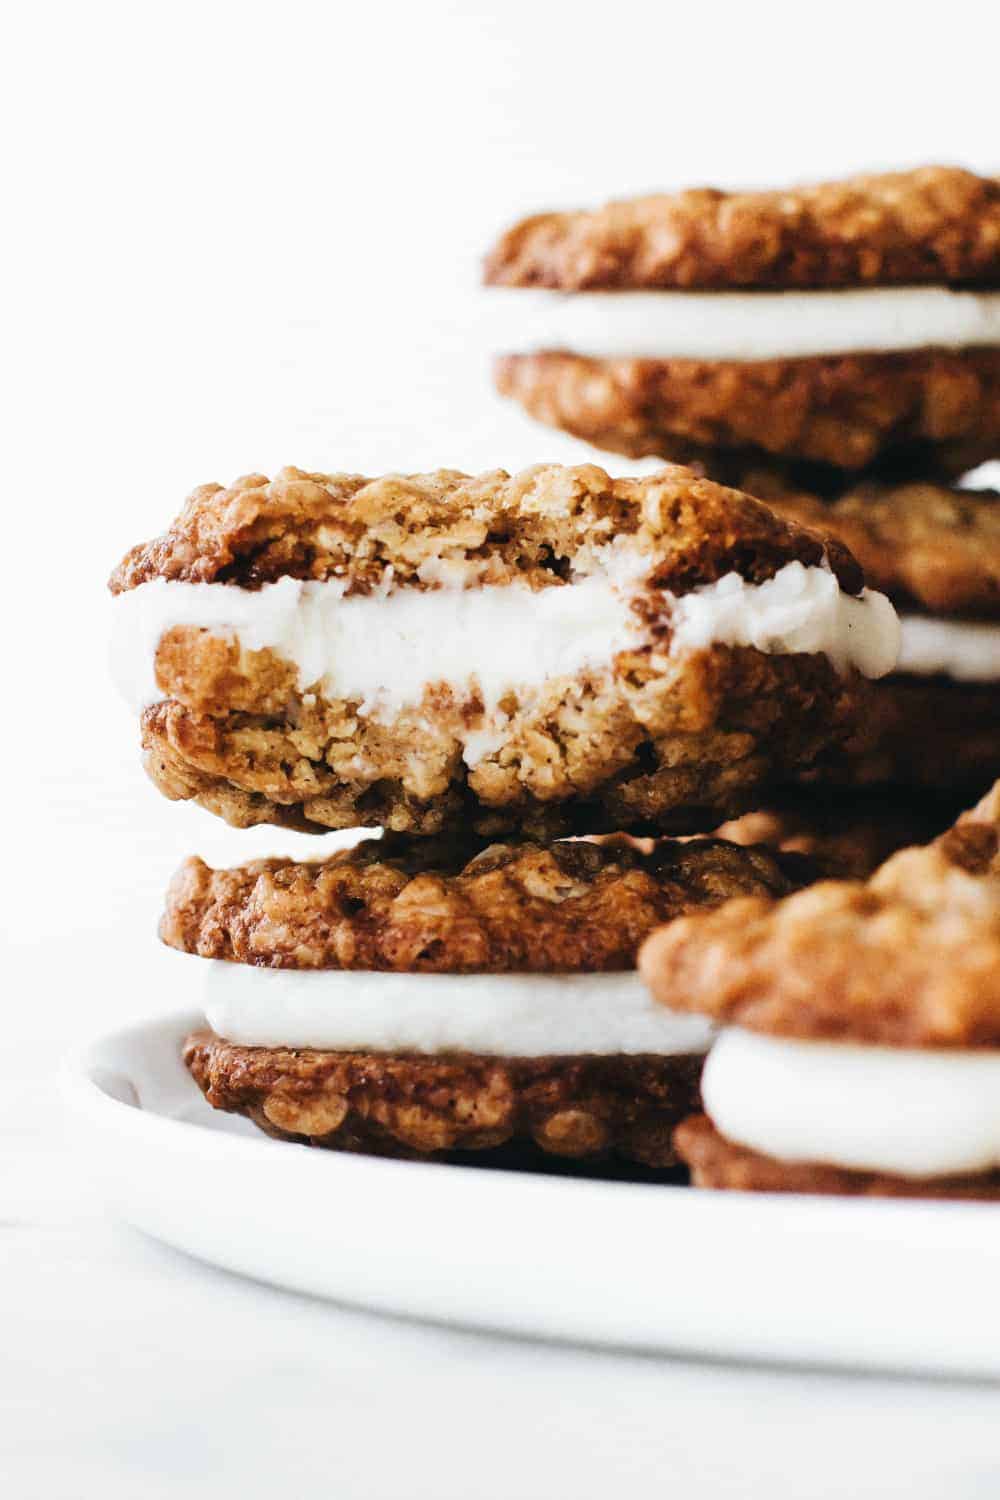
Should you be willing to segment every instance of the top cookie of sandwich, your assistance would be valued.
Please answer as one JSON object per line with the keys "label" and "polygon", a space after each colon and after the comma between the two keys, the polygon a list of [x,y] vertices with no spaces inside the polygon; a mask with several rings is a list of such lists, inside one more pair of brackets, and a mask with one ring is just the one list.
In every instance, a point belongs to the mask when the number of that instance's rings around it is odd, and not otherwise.
{"label": "top cookie of sandwich", "polygon": [[272,479],[253,473],[228,486],[205,485],[192,492],[179,516],[162,536],[132,548],[112,574],[109,587],[115,596],[158,578],[175,582],[228,584],[251,590],[284,577],[311,581],[342,580],[349,595],[404,585],[463,588],[522,582],[536,588],[562,583],[569,571],[583,575],[598,566],[591,552],[626,537],[656,558],[656,585],[678,593],[737,571],[749,582],[762,583],[790,561],[813,567],[827,559],[843,590],[856,595],[864,583],[861,570],[846,548],[835,542],[827,547],[811,532],[776,518],[768,507],[742,493],[713,484],[678,466],[669,466],[647,479],[612,479],[598,466],[539,465],[512,476],[500,469],[472,477],[452,470],[374,478],[283,469]]}
{"label": "top cookie of sandwich", "polygon": [[968,614],[990,619],[1000,618],[1000,494],[919,483],[890,486],[867,484],[855,487],[830,504],[813,495],[789,490],[778,476],[756,474],[746,478],[747,487],[787,519],[828,534],[844,543],[862,565],[868,584],[887,593],[898,604],[946,615]]}
{"label": "top cookie of sandwich", "polygon": [[736,900],[717,912],[683,918],[653,934],[640,953],[640,968],[655,997],[675,1010],[699,1012],[721,1022],[775,1035],[910,1047],[1000,1047],[1000,786],[999,782],[982,802],[927,848],[910,848],[893,855],[868,881],[824,882],[780,901],[758,896]]}
{"label": "top cookie of sandwich", "polygon": [[486,260],[485,277],[488,284],[575,290],[630,289],[811,289],[927,284],[1000,286],[1000,182],[955,167],[932,166],[778,191],[730,192],[702,188],[611,203],[597,210],[547,213],[529,217],[506,231]]}
{"label": "top cookie of sandwich", "polygon": [[178,871],[169,890],[159,935],[167,945],[198,955],[271,968],[367,970],[406,972],[594,972],[632,968],[640,941],[656,926],[683,912],[716,905],[739,894],[784,894],[815,876],[815,865],[804,856],[735,845],[721,840],[663,841],[647,851],[625,838],[480,847],[466,840],[412,839],[389,835],[366,841],[321,861],[260,860],[228,870],[212,870],[199,859],[189,859]]}

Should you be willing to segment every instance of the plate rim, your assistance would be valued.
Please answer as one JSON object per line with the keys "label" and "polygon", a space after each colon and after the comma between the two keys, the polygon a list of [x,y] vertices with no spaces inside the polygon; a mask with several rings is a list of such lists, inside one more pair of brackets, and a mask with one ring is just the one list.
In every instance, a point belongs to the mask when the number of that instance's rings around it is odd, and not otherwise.
{"label": "plate rim", "polygon": [[[541,1172],[525,1173],[498,1168],[485,1172],[474,1164],[402,1160],[370,1154],[312,1149],[295,1154],[301,1169],[326,1172],[333,1166],[365,1174],[377,1170],[387,1176],[421,1174],[438,1183],[443,1170],[460,1180],[495,1183],[524,1190],[537,1183],[546,1192],[572,1197],[603,1196],[610,1191],[639,1199],[698,1204],[697,1212],[722,1210],[728,1216],[730,1205],[752,1215],[757,1208],[784,1216],[803,1211],[811,1216],[843,1218],[846,1212],[867,1218],[984,1222],[993,1216],[1000,1225],[1000,1206],[986,1202],[766,1192],[745,1192],[697,1189],[687,1184],[628,1182]],[[133,1105],[115,1097],[93,1076],[98,1065],[109,1066],[101,1054],[114,1048],[149,1041],[152,1031],[169,1030],[182,1035],[207,1024],[202,1010],[188,1007],[153,1015],[103,1033],[70,1051],[61,1063],[61,1086],[69,1102],[93,1117],[119,1117],[123,1111],[136,1129],[172,1136],[179,1129],[190,1137],[207,1133],[219,1150],[255,1155],[262,1149],[284,1154],[291,1143],[270,1138],[263,1131],[247,1136],[211,1131],[197,1121],[170,1118],[140,1103]]]}
{"label": "plate rim", "polygon": [[[623,1182],[298,1148],[248,1127],[245,1133],[206,1128],[212,1114],[178,1057],[183,1035],[203,1020],[199,1010],[186,1006],[118,1027],[71,1051],[62,1066],[64,1097],[92,1138],[91,1167],[111,1215],[205,1263],[276,1286],[373,1311],[448,1326],[590,1347],[784,1366],[896,1372],[916,1376],[1000,1379],[1000,1307],[993,1294],[1000,1255],[1000,1217],[996,1204],[710,1191],[673,1184]],[[169,1113],[191,1102],[205,1109],[205,1124]],[[166,1072],[160,1050],[174,1047],[175,1069]]]}

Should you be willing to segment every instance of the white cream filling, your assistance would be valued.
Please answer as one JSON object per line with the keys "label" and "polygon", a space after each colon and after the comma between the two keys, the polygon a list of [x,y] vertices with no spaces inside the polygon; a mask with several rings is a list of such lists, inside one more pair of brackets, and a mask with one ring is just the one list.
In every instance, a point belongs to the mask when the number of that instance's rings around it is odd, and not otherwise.
{"label": "white cream filling", "polygon": [[1000,1051],[907,1049],[772,1037],[735,1029],[723,1032],[707,1060],[701,1085],[705,1109],[720,1132],[730,1140],[780,1160],[817,1162],[849,1169],[879,1171],[917,1178],[988,1171],[1000,1165]]}
{"label": "white cream filling", "polygon": [[934,287],[899,287],[850,290],[752,292],[626,291],[564,292],[509,288],[492,293],[496,314],[495,342],[505,349],[556,349],[596,358],[692,358],[745,361],[915,349],[932,346],[955,348],[1000,344],[1000,292],[982,292]]}
{"label": "white cream filling", "polygon": [[[195,626],[235,640],[247,652],[269,649],[295,666],[299,690],[359,703],[360,715],[390,723],[402,709],[419,705],[428,686],[442,683],[460,698],[481,697],[485,711],[465,732],[466,763],[474,765],[502,742],[506,717],[499,705],[508,693],[523,700],[552,680],[610,668],[617,653],[646,645],[648,629],[631,605],[652,562],[649,557],[612,546],[606,571],[533,591],[526,583],[478,587],[392,588],[345,598],[343,582],[283,579],[253,592],[236,586],[152,580],[118,597],[113,610],[112,664],[121,691],[139,708],[162,697],[155,678],[155,656],[162,636],[176,625]],[[758,586],[733,573],[679,597],[663,592],[663,607],[670,619],[669,656],[718,644],[751,646],[765,653],[823,653],[843,672],[852,667],[871,678],[890,672],[898,654],[899,621],[886,597],[868,589],[856,598],[843,593],[829,568],[791,562]]]}
{"label": "white cream filling", "polygon": [[993,622],[971,622],[913,615],[901,617],[901,642],[896,671],[918,675],[944,675],[961,682],[1000,682],[1000,624]]}
{"label": "white cream filling", "polygon": [[671,653],[706,648],[714,644],[753,647],[766,654],[813,653],[826,655],[840,672],[854,668],[868,678],[878,678],[893,670],[899,651],[899,621],[887,596],[866,588],[858,598],[843,593],[830,569],[793,562],[785,565],[770,579],[755,586],[733,572],[712,584],[695,589],[672,602]]}
{"label": "white cream filling", "polygon": [[701,1017],[673,1015],[655,1003],[637,973],[565,975],[506,974],[405,974],[370,971],[301,971],[262,969],[224,961],[206,963],[205,1012],[213,1032],[239,1045],[288,1046],[343,1050],[440,1052],[471,1051],[500,1056],[560,1056],[584,1054],[686,1054],[706,1051],[713,1028]]}

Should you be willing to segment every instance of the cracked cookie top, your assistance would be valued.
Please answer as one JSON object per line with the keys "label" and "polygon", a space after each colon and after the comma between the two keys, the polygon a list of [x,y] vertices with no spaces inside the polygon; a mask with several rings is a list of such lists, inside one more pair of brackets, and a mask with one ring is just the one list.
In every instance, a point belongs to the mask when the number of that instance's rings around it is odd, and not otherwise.
{"label": "cracked cookie top", "polygon": [[1000,181],[951,166],[927,167],[773,191],[727,191],[705,188],[613,202],[595,210],[541,213],[520,221],[504,233],[487,258],[484,276],[487,284],[572,290],[633,289],[810,289],[927,284],[1000,286]]}
{"label": "cracked cookie top", "polygon": [[408,972],[591,972],[632,968],[640,941],[656,926],[685,911],[715,906],[736,895],[786,893],[814,875],[812,863],[800,855],[743,847],[720,840],[660,841],[648,849],[629,839],[481,845],[462,840],[393,838],[368,839],[323,861],[260,860],[230,869],[213,870],[196,857],[182,865],[169,888],[160,933],[165,944],[201,956],[272,968],[378,970]]}
{"label": "cracked cookie top", "polygon": [[867,484],[852,489],[830,504],[812,495],[789,490],[777,476],[751,472],[745,483],[784,518],[833,536],[846,545],[861,564],[869,585],[887,593],[896,603],[947,615],[967,614],[990,619],[1000,618],[1000,493],[965,490],[927,483],[912,483],[895,486]]}
{"label": "cracked cookie top", "polygon": [[898,851],[866,881],[822,882],[782,900],[764,894],[737,900],[715,912],[684,917],[649,938],[640,955],[640,969],[656,998],[674,1010],[700,1012],[720,1022],[780,1036],[852,1041],[902,1047],[1000,1047],[1000,786],[999,782],[981,803],[929,846]]}
{"label": "cracked cookie top", "polygon": [[862,571],[840,542],[827,546],[813,533],[781,519],[760,502],[671,464],[649,477],[614,479],[597,466],[540,465],[513,476],[500,469],[473,477],[452,470],[374,478],[283,469],[271,480],[261,475],[246,475],[227,488],[210,484],[196,489],[164,535],[131,549],[112,575],[110,589],[116,595],[158,578],[178,582],[235,584],[250,590],[282,578],[344,581],[347,593],[366,593],[400,584],[428,587],[502,584],[517,580],[545,588],[597,570],[608,546],[626,537],[655,564],[654,586],[679,594],[735,571],[752,583],[766,581],[791,560],[813,567],[827,561],[845,592],[857,594],[863,585]]}

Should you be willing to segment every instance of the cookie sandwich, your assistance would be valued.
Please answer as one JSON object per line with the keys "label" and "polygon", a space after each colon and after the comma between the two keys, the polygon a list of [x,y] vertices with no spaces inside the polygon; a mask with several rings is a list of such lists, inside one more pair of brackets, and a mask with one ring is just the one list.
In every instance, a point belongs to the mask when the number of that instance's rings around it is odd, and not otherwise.
{"label": "cookie sandwich", "polygon": [[713,840],[661,841],[645,851],[628,839],[470,846],[468,842],[386,835],[319,861],[263,860],[221,871],[189,859],[171,884],[160,929],[164,943],[193,955],[203,974],[207,1028],[187,1038],[184,1060],[212,1106],[246,1116],[273,1136],[334,1149],[430,1159],[472,1151],[484,1163],[502,1149],[525,1159],[623,1160],[658,1169],[675,1165],[672,1128],[698,1106],[698,1081],[711,1027],[699,1017],[673,1015],[654,1003],[635,971],[635,955],[644,936],[680,913],[713,908],[736,895],[782,896],[812,877],[806,857]]}
{"label": "cookie sandwich", "polygon": [[697,1014],[724,1028],[706,1063],[702,1086],[704,1110],[679,1126],[674,1140],[697,1185],[705,1187],[877,1196],[1000,1199],[1000,784],[933,844],[896,853],[867,881],[822,882],[785,898],[758,896],[736,900],[717,912],[683,917],[651,936],[640,954],[640,969],[657,1000],[676,1014]]}
{"label": "cookie sandwich", "polygon": [[861,564],[870,585],[888,594],[898,611],[901,625],[900,655],[895,670],[874,685],[867,731],[868,747],[861,755],[848,752],[835,772],[837,779],[855,784],[886,785],[954,796],[965,792],[967,802],[982,794],[1000,774],[1000,496],[994,492],[952,489],[921,481],[893,487],[868,484],[854,488],[829,505],[814,496],[789,494],[769,476],[756,475],[747,482],[782,515],[831,534],[848,546]]}
{"label": "cookie sandwich", "polygon": [[308,831],[373,826],[424,836],[458,830],[491,839],[613,831],[698,832],[761,802],[765,789],[788,782],[857,735],[867,716],[872,681],[893,668],[899,643],[895,613],[842,544],[789,523],[752,498],[672,466],[644,479],[612,479],[600,468],[547,466],[471,477],[452,471],[375,479],[288,471],[196,490],[167,533],[130,551],[113,575],[116,672],[140,719],[146,768],[166,797],[195,800],[236,826],[273,822]]}
{"label": "cookie sandwich", "polygon": [[1000,182],[953,167],[924,168],[775,191],[735,192],[702,189],[615,202],[591,211],[542,213],[516,224],[501,237],[486,261],[485,282],[504,289],[505,349],[496,366],[496,386],[538,419],[610,451],[697,463],[716,477],[731,479],[751,464],[771,461],[827,489],[863,473],[953,476],[1000,454]]}

